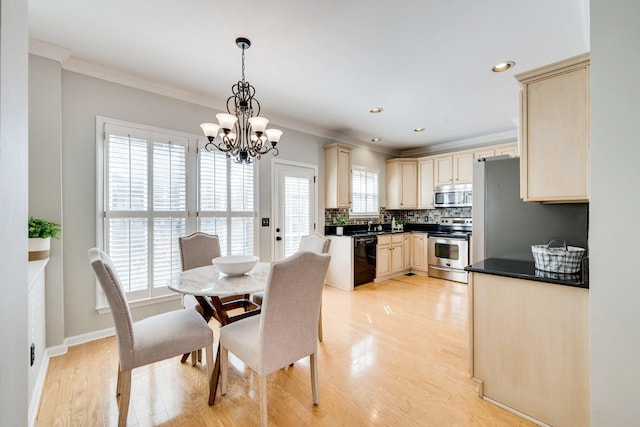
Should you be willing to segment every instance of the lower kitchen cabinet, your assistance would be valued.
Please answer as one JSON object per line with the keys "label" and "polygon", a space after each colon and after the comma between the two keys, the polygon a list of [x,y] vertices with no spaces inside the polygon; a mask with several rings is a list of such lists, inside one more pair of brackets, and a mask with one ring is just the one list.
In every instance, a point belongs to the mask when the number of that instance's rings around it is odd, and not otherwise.
{"label": "lower kitchen cabinet", "polygon": [[427,233],[417,233],[415,232],[410,234],[410,251],[411,255],[410,260],[410,267],[412,272],[428,272],[428,263],[427,252],[428,248]]}
{"label": "lower kitchen cabinet", "polygon": [[478,384],[477,391],[481,397],[512,409],[545,424],[558,427],[567,426],[589,426],[589,346],[588,289],[472,272],[469,283],[470,337],[470,374]]}
{"label": "lower kitchen cabinet", "polygon": [[376,281],[382,280],[408,272],[408,268],[405,264],[405,251],[408,250],[405,246],[405,236],[409,233],[398,233],[394,234],[384,234],[378,236],[376,270]]}
{"label": "lower kitchen cabinet", "polygon": [[327,236],[331,241],[329,252],[331,259],[325,280],[326,284],[346,290],[354,290],[354,257],[353,238],[349,236]]}

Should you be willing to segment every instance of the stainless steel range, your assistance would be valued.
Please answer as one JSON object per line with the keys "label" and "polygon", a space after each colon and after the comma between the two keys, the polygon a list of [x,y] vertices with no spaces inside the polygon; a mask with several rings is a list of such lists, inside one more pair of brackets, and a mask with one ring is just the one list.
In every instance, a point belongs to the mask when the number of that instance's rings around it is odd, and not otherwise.
{"label": "stainless steel range", "polygon": [[469,239],[472,229],[472,218],[442,218],[440,224],[439,231],[428,233],[428,274],[432,277],[436,277],[466,283],[468,282],[468,274],[464,269],[469,263]]}

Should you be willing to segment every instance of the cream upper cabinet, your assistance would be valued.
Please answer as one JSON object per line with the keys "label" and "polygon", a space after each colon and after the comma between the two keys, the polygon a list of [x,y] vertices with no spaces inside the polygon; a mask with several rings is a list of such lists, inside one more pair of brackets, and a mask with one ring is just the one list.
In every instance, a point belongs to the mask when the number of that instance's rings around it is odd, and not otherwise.
{"label": "cream upper cabinet", "polygon": [[414,209],[418,207],[417,198],[417,182],[418,176],[417,163],[417,159],[399,159],[395,159],[387,160],[386,165],[386,209]]}
{"label": "cream upper cabinet", "polygon": [[454,153],[452,157],[453,159],[453,183],[458,184],[471,183],[473,175],[473,166],[474,156],[472,151],[466,152]]}
{"label": "cream upper cabinet", "polygon": [[495,152],[496,152],[495,156],[506,155],[510,155],[508,156],[514,157],[518,156],[518,147],[517,143],[509,143],[511,144],[507,144],[501,145],[496,147]]}
{"label": "cream upper cabinet", "polygon": [[485,147],[474,152],[474,159],[478,159],[487,158],[491,157],[496,156],[496,151],[494,147]]}
{"label": "cream upper cabinet", "polygon": [[337,144],[324,145],[325,155],[325,208],[330,208],[334,209],[341,208],[351,208],[351,187],[352,183],[351,176],[351,148]]}
{"label": "cream upper cabinet", "polygon": [[418,208],[425,209],[434,209],[434,204],[433,188],[434,186],[434,158],[418,158]]}
{"label": "cream upper cabinet", "polygon": [[474,151],[474,159],[478,159],[507,155],[514,157],[518,156],[518,147],[517,142],[512,142],[514,143],[509,143],[479,148]]}
{"label": "cream upper cabinet", "polygon": [[451,155],[444,156],[439,156],[434,158],[434,186],[448,185],[453,183],[453,159]]}
{"label": "cream upper cabinet", "polygon": [[473,151],[465,151],[442,156],[438,156],[434,158],[434,186],[438,186],[452,184],[464,184],[472,182],[472,175],[474,156]]}
{"label": "cream upper cabinet", "polygon": [[589,191],[588,177],[589,169],[589,53],[572,58],[515,76],[522,86],[520,119],[521,127],[521,197],[527,201],[554,202],[575,202],[588,201]]}

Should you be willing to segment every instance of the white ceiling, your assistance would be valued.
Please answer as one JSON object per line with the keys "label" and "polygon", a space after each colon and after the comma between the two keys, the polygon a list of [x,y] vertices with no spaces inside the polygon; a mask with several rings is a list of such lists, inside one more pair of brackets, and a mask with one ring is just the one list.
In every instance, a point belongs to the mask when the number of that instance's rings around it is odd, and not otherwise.
{"label": "white ceiling", "polygon": [[[39,41],[65,49],[65,68],[110,70],[180,94],[190,94],[201,103],[222,110],[233,85],[241,78],[241,51],[235,44],[235,38],[242,35],[253,41],[246,53],[246,79],[255,86],[262,113],[275,124],[316,134],[334,136],[345,142],[366,143],[376,136],[383,140],[376,144],[386,149],[402,150],[476,141],[496,135],[516,134],[519,90],[514,74],[589,51],[589,19],[588,0],[451,0],[401,0],[387,1],[365,0],[237,0],[233,1],[201,0],[29,0],[29,35],[34,46]],[[493,64],[512,59],[517,66],[503,73],[490,72]],[[371,115],[369,108],[384,107],[382,114]],[[417,126],[427,129],[421,133],[412,132]]]}

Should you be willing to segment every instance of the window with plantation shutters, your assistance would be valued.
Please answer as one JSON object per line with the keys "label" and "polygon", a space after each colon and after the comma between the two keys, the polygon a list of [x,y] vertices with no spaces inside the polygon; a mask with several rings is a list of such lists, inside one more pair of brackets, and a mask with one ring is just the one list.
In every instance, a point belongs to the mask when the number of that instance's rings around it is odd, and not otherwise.
{"label": "window with plantation shutters", "polygon": [[186,186],[188,139],[182,136],[165,134],[137,128],[105,124],[103,136],[104,164],[104,227],[103,245],[115,264],[126,292],[132,300],[156,297],[168,293],[167,284],[172,274],[182,269],[176,239],[186,232],[187,207]]}
{"label": "window with plantation shutters", "polygon": [[199,204],[198,209],[199,229],[204,232],[219,235],[221,250],[222,255],[255,255],[254,241],[256,216],[254,202],[255,198],[254,189],[254,164],[249,165],[236,163],[227,158],[225,154],[220,152],[211,152],[199,149]]}
{"label": "window with plantation shutters", "polygon": [[379,178],[379,172],[376,170],[371,170],[361,167],[353,166],[352,171],[352,202],[351,215],[356,216],[377,216],[379,213],[379,188],[378,184]]}
{"label": "window with plantation shutters", "polygon": [[[98,243],[113,259],[130,301],[176,297],[167,287],[172,276],[181,271],[181,263],[178,238],[199,231],[219,235],[222,255],[256,254],[255,166],[235,163],[221,152],[208,152],[202,148],[202,137],[100,117],[95,122],[98,130]],[[102,292],[98,291],[98,306],[102,308],[105,304]]]}

